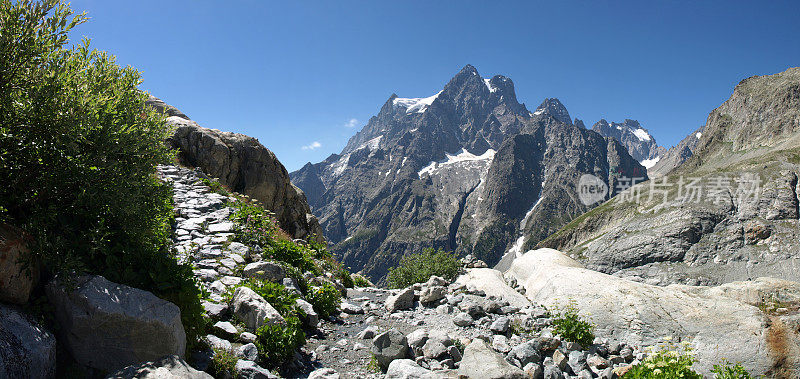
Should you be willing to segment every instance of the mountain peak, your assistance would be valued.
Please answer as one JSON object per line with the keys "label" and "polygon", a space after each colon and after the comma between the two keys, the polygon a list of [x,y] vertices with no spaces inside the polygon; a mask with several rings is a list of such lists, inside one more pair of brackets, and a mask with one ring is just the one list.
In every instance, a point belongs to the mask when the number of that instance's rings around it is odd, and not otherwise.
{"label": "mountain peak", "polygon": [[556,98],[546,98],[533,114],[533,115],[537,115],[546,114],[551,116],[557,120],[565,124],[572,125],[572,120],[565,106]]}

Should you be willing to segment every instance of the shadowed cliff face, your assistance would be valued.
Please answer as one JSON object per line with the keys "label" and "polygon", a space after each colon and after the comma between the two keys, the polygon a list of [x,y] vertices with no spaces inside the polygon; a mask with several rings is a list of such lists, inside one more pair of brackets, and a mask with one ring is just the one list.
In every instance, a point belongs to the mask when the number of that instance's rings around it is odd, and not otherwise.
{"label": "shadowed cliff face", "polygon": [[592,206],[580,203],[576,191],[578,179],[584,174],[596,175],[607,185],[614,179],[612,173],[645,176],[644,169],[622,146],[571,122],[566,108],[556,99],[546,99],[533,113],[518,102],[511,79],[498,75],[490,79],[482,78],[475,68],[468,65],[453,77],[440,92],[426,98],[401,98],[393,94],[366,126],[352,137],[341,153],[332,155],[320,163],[310,164],[291,174],[293,180],[305,193],[335,251],[354,270],[363,270],[374,279],[380,279],[403,255],[431,246],[454,250],[461,254],[474,253],[493,265],[518,241],[522,228],[530,237],[521,241],[533,244]]}
{"label": "shadowed cliff face", "polygon": [[773,276],[796,281],[800,279],[800,271],[793,262],[800,248],[800,222],[798,180],[800,173],[800,69],[795,68],[775,75],[748,78],[740,82],[729,99],[710,113],[706,125],[681,143],[685,162],[674,169],[658,167],[660,175],[668,174],[636,188],[640,201],[623,201],[617,198],[580,217],[540,245],[566,250],[586,263],[589,268],[659,284],[675,283],[710,284],[750,279],[759,276]]}
{"label": "shadowed cliff face", "polygon": [[159,99],[151,96],[147,104],[168,114],[167,123],[174,128],[174,132],[168,143],[174,148],[179,150],[178,156],[182,164],[202,169],[208,175],[219,179],[221,183],[231,190],[255,198],[276,215],[281,227],[294,238],[308,238],[316,234],[317,240],[322,240],[322,231],[316,218],[311,213],[310,208],[302,191],[291,183],[288,172],[271,151],[263,146],[257,139],[245,135],[204,128],[200,126],[174,107],[170,106]]}

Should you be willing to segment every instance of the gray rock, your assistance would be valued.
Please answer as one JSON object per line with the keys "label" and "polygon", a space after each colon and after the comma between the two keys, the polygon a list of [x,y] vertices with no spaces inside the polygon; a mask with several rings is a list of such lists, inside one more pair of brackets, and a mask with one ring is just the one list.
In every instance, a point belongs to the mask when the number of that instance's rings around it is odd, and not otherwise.
{"label": "gray rock", "polygon": [[309,374],[308,379],[339,379],[340,375],[334,370],[330,368],[321,368],[314,371]]}
{"label": "gray rock", "polygon": [[449,346],[448,345],[447,351],[448,355],[455,361],[461,361],[463,357],[463,356],[461,352],[458,348],[457,346],[453,345]]}
{"label": "gray rock", "polygon": [[422,349],[423,353],[426,358],[437,359],[441,357],[447,353],[447,348],[442,342],[433,339],[429,339],[425,344]]}
{"label": "gray rock", "polygon": [[233,230],[234,224],[231,222],[220,222],[222,223],[209,224],[207,230],[211,233],[219,233],[230,232]]}
{"label": "gray rock", "polygon": [[433,286],[431,287],[424,287],[420,294],[420,302],[426,304],[434,303],[440,300],[445,297],[446,292],[446,288],[443,286]]}
{"label": "gray rock", "polygon": [[211,334],[210,334],[205,337],[210,347],[215,350],[221,350],[225,351],[232,352],[232,346],[231,342],[225,339],[216,336]]}
{"label": "gray rock", "polygon": [[413,350],[420,349],[424,346],[428,339],[428,331],[425,329],[418,329],[410,333],[406,336],[409,347]]}
{"label": "gray rock", "polygon": [[195,379],[212,379],[212,376],[204,372],[195,369],[178,356],[167,356],[155,361],[136,364],[124,368],[108,376],[107,379],[126,379],[130,378],[153,379],[176,379],[180,378]]}
{"label": "gray rock", "polygon": [[251,289],[247,287],[238,287],[234,293],[231,302],[231,306],[233,315],[243,322],[248,329],[254,331],[265,324],[284,324],[285,320],[266,300]]}
{"label": "gray rock", "polygon": [[473,321],[472,317],[468,314],[464,312],[462,312],[453,317],[453,323],[458,326],[465,327],[470,326],[473,322]]}
{"label": "gray rock", "polygon": [[357,335],[357,338],[362,339],[372,339],[379,333],[379,329],[377,326],[371,325],[372,326],[368,326]]}
{"label": "gray rock", "polygon": [[319,316],[314,309],[312,304],[303,299],[296,299],[296,304],[304,313],[303,320],[305,325],[313,329],[317,329],[319,322]]}
{"label": "gray rock", "polygon": [[243,360],[239,359],[235,365],[235,369],[240,378],[245,379],[279,379],[279,377],[270,372],[270,371],[259,366],[253,361]]}
{"label": "gray rock", "polygon": [[258,354],[258,350],[255,344],[251,343],[248,343],[243,345],[236,349],[236,356],[245,360],[252,361],[256,361]]}
{"label": "gray rock", "polygon": [[[231,253],[236,254],[242,257],[247,257],[250,250],[247,246],[241,243],[237,242],[232,242],[228,245],[228,249]],[[239,262],[242,263],[244,262]]]}
{"label": "gray rock", "polygon": [[543,375],[544,379],[564,379],[565,377],[563,371],[557,367],[553,365],[544,365],[543,371]]}
{"label": "gray rock", "polygon": [[264,261],[260,261],[246,265],[243,270],[243,276],[249,278],[255,278],[269,280],[276,283],[281,283],[285,277],[285,272],[283,267],[276,263]]}
{"label": "gray rock", "polygon": [[406,337],[402,333],[395,329],[392,329],[378,335],[373,339],[372,352],[381,367],[387,369],[392,360],[406,358],[408,353],[408,345]]}
{"label": "gray rock", "polygon": [[525,367],[529,363],[539,363],[541,359],[537,345],[534,341],[529,341],[513,348],[506,358],[509,362],[520,368]]}
{"label": "gray rock", "polygon": [[218,321],[213,325],[213,329],[216,334],[225,338],[232,338],[237,337],[239,333],[235,326],[229,322],[225,321]]}
{"label": "gray rock", "polygon": [[360,306],[355,304],[350,303],[346,301],[342,301],[340,305],[340,308],[342,312],[349,314],[363,314],[365,313],[364,309]]}
{"label": "gray rock", "polygon": [[492,348],[497,351],[501,353],[505,354],[511,351],[511,347],[508,343],[508,338],[503,335],[495,335],[492,339]]}
{"label": "gray rock", "polygon": [[412,308],[414,303],[414,290],[411,288],[406,288],[396,295],[388,296],[385,302],[385,306],[388,312],[391,313],[398,311]]}
{"label": "gray rock", "polygon": [[[20,304],[26,303],[33,288],[38,281],[39,271],[39,264],[30,254],[28,243],[33,239],[20,229],[4,223],[0,223],[0,301],[7,303]],[[29,270],[25,262],[32,265]]]}
{"label": "gray rock", "polygon": [[16,309],[6,305],[0,304],[0,377],[7,378],[49,378],[54,377],[56,369],[56,340],[53,335],[34,322],[24,314]]}
{"label": "gray rock", "polygon": [[588,368],[586,361],[586,353],[579,351],[570,351],[568,358],[568,365],[571,369],[573,373],[579,373],[584,370]]}
{"label": "gray rock", "polygon": [[257,337],[255,334],[248,332],[242,332],[239,336],[239,338],[242,342],[247,343],[252,343],[256,341]]}
{"label": "gray rock", "polygon": [[181,322],[179,307],[159,298],[149,292],[111,282],[100,276],[84,276],[76,280],[72,291],[68,291],[56,280],[46,286],[47,297],[53,306],[61,335],[60,341],[65,345],[77,362],[90,367],[109,371],[144,361],[154,361],[166,355],[184,355],[186,346],[186,336]]}
{"label": "gray rock", "polygon": [[500,317],[491,324],[490,329],[493,332],[499,334],[504,334],[509,331],[510,325],[510,319],[507,317]]}
{"label": "gray rock", "polygon": [[398,359],[391,362],[388,367],[386,374],[385,379],[423,379],[432,378],[432,372],[429,370],[422,367],[412,360],[408,359]]}
{"label": "gray rock", "polygon": [[472,379],[520,379],[525,378],[525,373],[520,369],[513,366],[506,362],[503,358],[488,347],[483,340],[478,339],[474,339],[466,348],[458,370],[458,375],[464,375]]}

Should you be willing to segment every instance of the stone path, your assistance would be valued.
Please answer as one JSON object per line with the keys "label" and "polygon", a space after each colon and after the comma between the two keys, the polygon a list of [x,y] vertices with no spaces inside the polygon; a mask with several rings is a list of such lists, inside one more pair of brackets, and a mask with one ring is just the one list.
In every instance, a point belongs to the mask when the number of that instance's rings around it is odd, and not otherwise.
{"label": "stone path", "polygon": [[[284,371],[289,378],[394,378],[415,372],[429,378],[456,378],[459,369],[497,370],[557,378],[613,378],[612,369],[623,367],[645,356],[637,349],[604,341],[587,349],[560,340],[553,332],[550,316],[542,307],[532,304],[520,309],[501,299],[488,296],[473,285],[447,282],[433,277],[428,283],[415,285],[403,290],[387,290],[376,288],[350,288],[340,307],[341,313],[307,329],[307,343]],[[253,259],[247,246],[230,241],[234,225],[230,218],[232,210],[227,204],[234,199],[213,192],[199,181],[204,173],[174,166],[159,166],[161,178],[173,185],[176,214],[173,244],[181,261],[192,264],[196,275],[211,299],[202,304],[214,322],[213,333],[206,337],[212,347],[232,350],[240,359],[236,367],[253,378],[257,372],[271,378],[276,376],[253,363],[257,354],[253,333],[238,329],[231,322],[230,309],[221,295],[244,279],[235,273],[248,272],[242,267]],[[378,352],[377,356],[385,362],[394,362],[386,376],[371,365],[376,346],[403,337],[409,354],[387,357]],[[488,356],[500,366],[488,367],[481,360]],[[456,346],[472,345],[463,358]],[[195,365],[202,370],[207,369],[203,360],[195,357]],[[514,282],[509,286],[522,291]],[[467,267],[477,267],[473,261]]]}

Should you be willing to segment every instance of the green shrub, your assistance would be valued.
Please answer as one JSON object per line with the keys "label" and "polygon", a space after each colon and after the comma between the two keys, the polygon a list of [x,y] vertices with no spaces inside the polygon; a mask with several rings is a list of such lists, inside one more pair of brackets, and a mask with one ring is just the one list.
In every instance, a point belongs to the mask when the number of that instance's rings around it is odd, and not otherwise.
{"label": "green shrub", "polygon": [[210,190],[215,193],[228,196],[232,193],[221,183],[220,183],[218,179],[214,179],[200,178],[200,182],[209,187]]}
{"label": "green shrub", "polygon": [[564,307],[551,310],[552,322],[554,330],[554,334],[559,335],[565,341],[578,343],[585,347],[592,345],[595,337],[593,333],[594,325],[589,322],[584,320],[579,314],[574,302],[570,302]]}
{"label": "green shrub", "polygon": [[265,257],[275,260],[287,263],[297,268],[303,272],[309,271],[317,275],[321,274],[321,270],[314,261],[310,251],[303,246],[295,243],[290,240],[272,239],[268,245],[264,246],[263,253]]}
{"label": "green shrub", "polygon": [[256,333],[257,338],[256,342],[262,362],[269,368],[273,368],[285,362],[292,357],[297,349],[305,344],[305,335],[302,329],[302,324],[299,318],[294,316],[286,318],[286,325],[265,325],[258,329]]}
{"label": "green shrub", "polygon": [[695,360],[689,348],[685,346],[679,348],[673,344],[649,355],[645,360],[634,366],[622,377],[625,379],[670,379],[675,378],[700,379],[703,377],[691,368]]}
{"label": "green shrub", "polygon": [[461,264],[454,254],[441,249],[437,250],[430,248],[426,248],[420,253],[415,253],[402,257],[397,267],[389,269],[387,280],[390,288],[404,288],[415,283],[421,283],[426,282],[431,276],[439,276],[449,281],[455,279],[461,268]]}
{"label": "green shrub", "polygon": [[236,224],[235,237],[237,241],[249,246],[258,246],[265,247],[274,239],[279,229],[277,220],[273,214],[262,207],[240,200],[233,203],[234,211],[230,218]]}
{"label": "green shrub", "polygon": [[298,316],[301,311],[296,305],[297,295],[290,292],[282,285],[266,280],[255,279],[251,278],[233,287],[229,288],[224,297],[229,301],[237,288],[242,287],[248,287],[262,297],[284,317]]}
{"label": "green shrub", "polygon": [[222,378],[226,377],[235,378],[239,377],[235,367],[238,360],[238,357],[230,351],[223,349],[214,348],[213,351],[213,356],[208,368],[211,373],[218,378]]}
{"label": "green shrub", "polygon": [[368,287],[372,286],[372,284],[367,278],[360,274],[352,274],[351,277],[355,286],[358,287]]}
{"label": "green shrub", "polygon": [[84,14],[75,15],[68,5],[57,0],[0,2],[0,176],[3,180],[0,190],[0,218],[23,229],[34,237],[32,252],[40,259],[46,276],[60,274],[67,279],[74,274],[99,274],[112,281],[147,290],[180,306],[190,345],[204,324],[197,287],[190,268],[178,264],[169,250],[173,209],[171,188],[156,177],[156,164],[171,162],[175,155],[162,143],[171,133],[165,122],[165,116],[144,106],[148,95],[138,90],[141,75],[131,67],[121,68],[108,53],[90,49],[88,40],[73,48],[66,48],[68,31],[87,20]]}
{"label": "green shrub", "polygon": [[754,379],[740,363],[732,364],[726,360],[719,364],[715,364],[711,372],[713,373],[715,379]]}
{"label": "green shrub", "polygon": [[321,318],[326,318],[335,313],[341,301],[341,293],[332,284],[323,282],[321,286],[311,286],[306,296],[306,300],[313,305],[314,310],[316,311]]}

